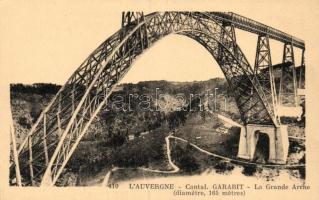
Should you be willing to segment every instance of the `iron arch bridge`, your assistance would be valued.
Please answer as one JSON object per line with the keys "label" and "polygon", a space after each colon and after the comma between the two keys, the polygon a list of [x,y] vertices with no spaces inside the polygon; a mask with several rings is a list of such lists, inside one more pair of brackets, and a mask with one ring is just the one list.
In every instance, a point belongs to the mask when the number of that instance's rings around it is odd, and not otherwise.
{"label": "iron arch bridge", "polygon": [[[10,172],[10,179],[16,178],[25,185],[55,185],[59,177],[64,171],[65,166],[88,129],[92,121],[106,102],[114,87],[128,71],[136,58],[162,38],[170,34],[177,34],[186,36],[193,39],[206,48],[219,65],[227,80],[236,101],[243,125],[256,124],[280,127],[280,121],[275,109],[279,103],[281,94],[285,93],[295,96],[297,87],[293,48],[301,48],[304,52],[305,46],[303,41],[283,32],[242,16],[232,13],[210,12],[155,12],[144,16],[142,12],[127,12],[122,14],[122,28],[107,39],[82,63],[43,111],[24,140],[19,146],[12,157]],[[244,30],[258,35],[256,61],[253,68],[236,42],[235,28]],[[282,77],[280,83],[280,92],[276,91],[269,42],[270,38],[284,43],[283,63],[290,63],[282,66]],[[287,82],[292,82],[290,88],[285,88]]]}

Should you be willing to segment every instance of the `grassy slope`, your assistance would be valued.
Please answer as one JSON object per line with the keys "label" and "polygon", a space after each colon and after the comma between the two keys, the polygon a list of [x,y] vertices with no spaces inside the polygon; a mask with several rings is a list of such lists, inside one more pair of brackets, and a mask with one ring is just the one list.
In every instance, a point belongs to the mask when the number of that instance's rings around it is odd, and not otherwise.
{"label": "grassy slope", "polygon": [[[127,142],[117,147],[108,143],[107,139],[110,124],[116,124],[119,129],[124,131],[129,127],[130,133],[142,132],[145,131],[146,123],[140,120],[135,117],[136,113],[132,113],[128,116],[126,113],[112,112],[99,115],[98,121],[101,125],[91,127],[90,134],[82,140],[67,166],[71,172],[79,173],[78,185],[90,185],[100,181],[104,176],[106,171],[113,166],[124,167],[137,167],[141,166],[156,169],[168,170],[166,159],[164,154],[165,143],[164,139],[168,130],[167,126],[163,125],[157,128],[151,133]],[[175,134],[186,139],[209,151],[214,152],[231,157],[236,157],[237,152],[238,136],[237,131],[231,132],[226,135],[215,130],[218,127],[223,125],[215,118],[206,117],[206,122],[198,115],[194,115],[188,119],[186,125],[179,128],[181,129]],[[14,125],[19,133],[18,136],[20,141],[28,131],[33,120],[30,114],[33,111],[42,110],[48,103],[54,94],[50,93],[46,94],[40,94],[36,92],[22,93],[18,91],[13,91],[11,101],[13,111]],[[224,81],[215,83],[211,81],[194,84],[190,83],[176,83],[172,84],[164,81],[144,82],[137,85],[131,84],[124,85],[124,91],[142,92],[151,93],[155,87],[161,87],[163,93],[175,94],[181,92],[190,93],[190,91],[200,93],[204,91],[208,88],[215,87],[223,88]],[[231,97],[227,97],[228,105],[228,111],[222,113],[238,121],[238,113]],[[200,167],[202,169],[210,165],[211,161],[197,155],[199,159]],[[304,128],[295,124],[292,128],[302,136]],[[145,176],[145,172],[136,171],[135,175]],[[113,119],[104,121],[104,116]],[[115,176],[114,179],[121,179],[121,176]],[[300,151],[297,149],[291,148],[291,151]],[[222,95],[219,102],[223,102]],[[219,105],[221,109],[223,104]],[[136,120],[131,119],[136,118]]]}

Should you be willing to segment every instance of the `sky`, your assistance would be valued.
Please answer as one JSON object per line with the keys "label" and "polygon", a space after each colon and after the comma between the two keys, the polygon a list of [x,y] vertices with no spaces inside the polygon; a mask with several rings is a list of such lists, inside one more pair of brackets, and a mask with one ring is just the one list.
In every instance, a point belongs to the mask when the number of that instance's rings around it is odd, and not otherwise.
{"label": "sky", "polygon": [[[0,63],[2,76],[1,81],[26,83],[47,82],[62,84],[68,79],[75,70],[96,47],[121,27],[121,11],[126,10],[144,10],[145,14],[158,10],[198,10],[221,11],[231,11],[274,27],[305,40],[307,45],[307,37],[314,36],[305,33],[307,19],[304,12],[311,12],[312,7],[303,1],[293,4],[281,3],[269,0],[267,4],[260,1],[244,1],[240,4],[215,4],[205,1],[196,8],[189,3],[179,4],[173,4],[166,0],[161,4],[150,1],[144,1],[144,4],[132,4],[111,3],[107,1],[73,1],[40,1],[36,0],[31,2],[0,1],[1,16],[0,21],[2,29],[0,31],[1,40],[0,47]],[[121,82],[135,82],[147,80],[159,80],[182,81],[205,80],[216,77],[224,77],[216,62],[205,49],[195,41],[184,36],[170,35],[160,41],[136,60],[131,69]],[[252,66],[254,64],[257,36],[237,29],[236,31],[238,43]],[[283,44],[275,41],[271,41],[272,58],[273,64],[281,62],[282,58]],[[300,63],[300,53],[296,48],[296,64]],[[213,3],[222,1],[209,1]]]}

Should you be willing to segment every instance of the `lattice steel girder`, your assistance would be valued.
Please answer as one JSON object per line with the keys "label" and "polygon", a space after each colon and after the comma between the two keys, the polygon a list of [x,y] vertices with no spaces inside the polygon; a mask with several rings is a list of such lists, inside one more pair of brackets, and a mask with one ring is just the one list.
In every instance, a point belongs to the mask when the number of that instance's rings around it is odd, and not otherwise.
{"label": "lattice steel girder", "polygon": [[[144,21],[144,16],[143,12],[123,12],[122,15],[122,29],[126,30],[129,32],[131,28]],[[146,24],[144,23],[139,29],[136,33],[137,37],[139,37],[141,41],[142,49],[146,48],[148,45],[148,40],[146,28]],[[129,43],[124,46],[123,45],[122,51],[119,52],[122,53],[126,51],[126,49],[130,49],[131,47],[131,43],[130,45]],[[124,32],[123,31],[121,38],[124,38],[126,33]]]}
{"label": "lattice steel girder", "polygon": [[[234,75],[235,71],[237,74],[238,72],[235,66],[229,65],[230,62],[228,62],[222,59],[218,60],[216,59],[225,75],[231,87],[235,94],[235,98],[237,103],[238,108],[242,115],[242,119],[245,120],[245,123],[251,123],[256,122],[256,107],[249,107],[247,110],[247,99],[251,101],[254,99],[254,102],[258,102],[258,106],[264,109],[263,104],[258,99],[258,94],[257,92],[252,96],[246,92],[254,89],[250,85],[245,83],[249,83],[249,78],[243,78],[244,75]],[[221,55],[218,55],[220,48],[218,48],[218,43],[215,44],[215,46],[209,45],[208,46],[204,38],[205,37],[210,37],[202,34],[196,37],[193,33],[186,33],[186,35],[195,39],[208,49],[212,55],[217,58]],[[266,111],[266,115],[264,115],[258,119],[259,123],[266,123],[270,120],[269,116]],[[229,53],[223,51],[223,56],[226,60],[230,58]]]}
{"label": "lattice steel girder", "polygon": [[305,49],[302,50],[301,64],[299,69],[299,73],[298,88],[305,89],[305,56],[304,58]]}
{"label": "lattice steel girder", "polygon": [[144,20],[144,16],[143,12],[122,12],[122,27],[134,25],[137,25],[139,22]]}
{"label": "lattice steel girder", "polygon": [[[144,50],[166,35],[174,33],[187,36],[194,39],[205,47],[218,62],[234,94],[244,124],[253,123],[276,125],[271,108],[272,104],[267,97],[258,79],[254,78],[254,72],[243,53],[235,41],[234,28],[227,28],[221,23],[205,13],[195,12],[164,12],[162,13],[152,13],[146,16],[133,26],[124,26],[104,42],[93,52],[73,74],[42,113],[19,148],[19,160],[21,168],[21,174],[28,184],[33,182],[54,185],[62,173],[65,166],[91,123],[106,102],[114,87],[128,71],[136,57],[142,54]],[[11,170],[11,177],[14,176],[14,170]],[[143,41],[147,37],[147,46]],[[31,179],[31,170],[35,172]],[[141,34],[142,27],[146,28]],[[31,162],[30,170],[27,169]],[[246,91],[254,91],[253,94]],[[27,146],[29,140],[31,145]],[[29,158],[32,153],[32,159]]]}
{"label": "lattice steel girder", "polygon": [[256,21],[240,15],[230,12],[208,12],[208,16],[209,15],[217,20],[224,22],[227,22],[232,24],[237,28],[246,31],[254,33],[258,35],[267,35],[272,39],[277,40],[284,43],[290,43],[294,46],[303,49],[305,49],[305,45],[304,41],[289,34],[283,32],[279,30],[266,25]]}
{"label": "lattice steel girder", "polygon": [[271,58],[271,53],[269,41],[269,36],[267,35],[259,35],[258,38],[257,43],[256,54],[254,71],[255,77],[259,81],[261,85],[265,95],[267,96],[267,100],[272,103],[273,106],[271,106],[272,111],[274,116],[272,117],[276,119],[276,121],[277,127],[280,123],[280,121],[277,114],[277,95],[276,91],[274,75],[272,63]]}
{"label": "lattice steel girder", "polygon": [[281,70],[280,89],[279,94],[278,99],[279,97],[279,102],[281,105],[292,106],[297,106],[298,102],[297,97],[297,84],[295,67],[294,50],[292,43],[288,43],[284,44],[283,59],[283,63],[290,63],[292,64],[288,67],[284,67],[284,65],[283,64]]}
{"label": "lattice steel girder", "polygon": [[[258,97],[259,97],[258,92],[251,94],[254,89],[247,81],[250,79],[242,79],[243,76],[239,66],[235,64],[234,60],[228,60],[229,57],[225,56],[222,52],[222,45],[219,45],[219,51],[217,59],[221,69],[225,68],[226,72],[231,74],[225,77],[230,77],[229,83],[231,81],[236,87],[232,89],[239,92],[235,96],[239,110],[241,113],[242,120],[244,124],[251,123],[256,123],[256,112],[260,112],[260,110],[256,110],[257,106],[264,106],[257,103],[259,102]],[[222,23],[223,27],[221,35],[221,43],[228,48],[235,58],[243,59],[244,57],[240,52],[241,52],[237,45],[236,41],[236,37],[235,30],[233,25],[229,23]],[[260,117],[259,123],[263,123],[263,120],[269,118],[266,116],[270,113],[266,112],[266,115]],[[228,69],[222,66],[225,65],[229,65],[232,67]],[[248,106],[248,108],[244,107],[248,105],[253,103],[253,106]]]}

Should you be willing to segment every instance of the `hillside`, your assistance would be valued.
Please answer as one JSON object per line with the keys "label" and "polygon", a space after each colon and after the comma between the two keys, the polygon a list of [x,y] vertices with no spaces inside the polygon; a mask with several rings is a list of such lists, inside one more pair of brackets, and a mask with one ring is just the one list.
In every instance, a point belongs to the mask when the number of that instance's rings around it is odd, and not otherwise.
{"label": "hillside", "polygon": [[[218,88],[219,99],[221,99],[220,104],[224,103],[223,97],[227,89],[227,85],[224,79],[212,79],[207,81],[176,83],[164,81],[154,81],[140,82],[136,84],[123,84],[119,85],[117,90],[113,92],[109,99],[108,106],[100,112],[96,120],[92,124],[89,132],[95,132],[86,136],[84,140],[90,140],[99,137],[105,137],[111,134],[125,134],[130,133],[135,134],[153,129],[159,126],[162,121],[166,118],[169,113],[175,110],[179,107],[184,106],[189,103],[190,98],[190,94],[194,94],[194,98],[205,93],[207,90],[211,90],[210,93],[214,92],[212,88]],[[12,112],[14,121],[14,125],[17,131],[17,143],[19,144],[21,140],[31,127],[41,112],[54,96],[61,86],[52,84],[37,83],[32,85],[14,84],[11,85],[11,98]],[[140,109],[142,94],[152,98],[150,109],[145,111]],[[124,97],[124,102],[116,103],[118,95]],[[185,102],[179,101],[175,95],[184,96]],[[129,95],[136,95],[130,99]],[[233,102],[229,96],[229,102]],[[161,110],[157,112],[152,112],[154,111]],[[222,107],[222,105],[217,106]]]}
{"label": "hillside", "polygon": [[[94,171],[98,171],[105,168],[105,164],[101,164],[106,160],[110,163],[110,158],[116,155],[123,154],[118,147],[126,146],[130,149],[134,149],[139,140],[139,135],[151,132],[159,132],[154,137],[159,137],[162,139],[150,140],[150,148],[158,149],[158,152],[162,152],[163,144],[163,138],[168,131],[168,129],[172,129],[184,121],[186,112],[180,109],[193,105],[194,112],[199,109],[198,104],[201,102],[207,106],[214,107],[213,102],[209,102],[202,96],[209,90],[212,95],[214,92],[214,88],[218,88],[218,101],[216,108],[223,108],[224,96],[226,96],[230,107],[234,104],[232,98],[227,96],[227,85],[225,79],[210,79],[212,80],[197,82],[185,82],[149,81],[132,84],[128,83],[119,85],[109,98],[108,104],[98,115],[91,125],[87,133],[81,141],[77,149],[68,164],[67,168],[73,173],[80,173],[85,174]],[[33,85],[11,84],[11,102],[14,125],[16,132],[18,146],[22,142],[32,125],[45,107],[55,95],[61,86],[52,84],[46,84],[42,83]],[[137,165],[147,165],[159,159],[162,154],[154,157],[146,155],[144,150],[145,160],[138,158]],[[150,104],[150,108],[146,110],[140,109],[141,101],[140,97],[144,95],[148,96],[153,99]],[[118,95],[124,97],[124,102],[120,105],[116,103]],[[128,100],[129,95],[136,95],[139,97]],[[122,162],[121,160],[113,159],[114,162]],[[179,101],[182,95],[185,101]],[[131,138],[136,138],[134,141],[130,142]],[[238,116],[235,109],[234,116]],[[125,166],[129,163],[121,163]],[[198,101],[199,97],[203,99]],[[95,166],[93,170],[90,167]],[[194,96],[190,97],[192,93]]]}
{"label": "hillside", "polygon": [[[58,185],[94,185],[100,183],[105,175],[113,166],[122,167],[145,167],[158,170],[170,170],[165,153],[165,139],[170,131],[178,127],[180,131],[175,134],[190,141],[199,142],[200,146],[213,152],[229,157],[235,158],[237,154],[239,131],[234,129],[227,131],[222,122],[209,112],[197,112],[203,109],[209,109],[240,122],[239,114],[233,98],[228,90],[226,80],[218,78],[205,81],[193,82],[146,81],[135,84],[128,83],[119,85],[109,98],[108,105],[104,107],[93,122],[68,163],[65,172],[58,181]],[[14,125],[17,137],[17,143],[20,144],[41,112],[62,86],[51,84],[40,83],[31,85],[15,84],[11,85],[11,102]],[[291,119],[286,122],[289,123],[289,135],[304,137],[304,128]],[[145,96],[151,99],[146,110],[143,103]],[[291,146],[292,152],[301,149],[297,143]],[[298,158],[289,157],[292,163],[298,162],[301,152]],[[216,87],[217,97],[214,96]],[[117,97],[122,97],[121,102]]]}

